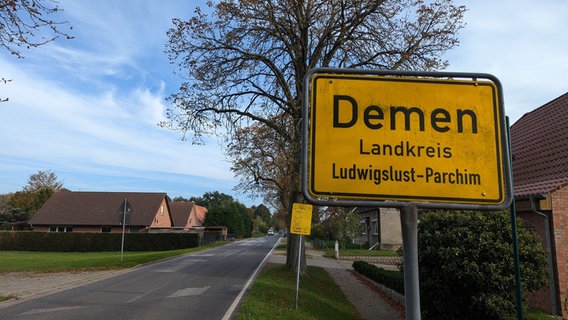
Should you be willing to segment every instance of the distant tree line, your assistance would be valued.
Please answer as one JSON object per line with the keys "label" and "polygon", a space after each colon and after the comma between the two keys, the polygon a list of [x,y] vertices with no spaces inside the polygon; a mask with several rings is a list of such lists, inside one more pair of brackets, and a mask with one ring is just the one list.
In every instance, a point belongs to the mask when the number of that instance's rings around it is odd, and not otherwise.
{"label": "distant tree line", "polygon": [[[273,218],[269,209],[263,205],[255,206],[248,208],[229,195],[217,191],[213,192],[206,192],[203,196],[186,199],[177,196],[173,201],[192,201],[199,205],[206,207],[208,211],[204,224],[208,226],[227,226],[228,232],[240,237],[250,237],[253,231],[265,233],[269,228],[274,226]],[[55,192],[65,189],[62,182],[54,171],[39,171],[29,176],[27,183],[21,190],[14,193],[0,194],[0,230],[10,230],[14,224],[21,223],[25,225],[28,221]]]}
{"label": "distant tree line", "polygon": [[54,193],[63,189],[63,182],[61,182],[54,171],[49,170],[47,171],[39,171],[29,176],[27,183],[21,190],[14,193],[0,194],[0,230],[7,230],[11,229],[13,224],[15,223],[28,221],[35,213]]}
{"label": "distant tree line", "polygon": [[192,197],[188,199],[177,197],[172,200],[177,201],[192,201],[208,210],[204,223],[205,226],[227,226],[229,234],[234,234],[238,237],[251,237],[253,231],[265,233],[269,227],[273,225],[273,220],[269,209],[263,205],[255,206],[248,208],[243,204],[235,200],[229,195],[215,191],[213,192],[206,192],[202,197]]}

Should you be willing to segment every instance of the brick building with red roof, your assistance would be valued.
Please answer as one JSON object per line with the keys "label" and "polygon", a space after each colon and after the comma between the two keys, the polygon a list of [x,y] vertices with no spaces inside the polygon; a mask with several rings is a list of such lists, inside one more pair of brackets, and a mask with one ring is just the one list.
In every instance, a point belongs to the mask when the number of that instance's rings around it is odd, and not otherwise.
{"label": "brick building with red roof", "polygon": [[169,203],[173,220],[173,224],[174,228],[186,229],[203,226],[204,221],[207,210],[206,208],[198,205],[191,201],[175,201]]}
{"label": "brick building with red roof", "polygon": [[203,226],[208,209],[193,202],[180,201],[172,202],[165,193],[123,192],[75,192],[66,190],[55,193],[34,215],[28,223],[32,230],[42,232],[123,232],[122,222],[125,202],[128,213],[125,225],[125,232],[140,232],[145,233],[168,232],[182,232],[199,233],[199,244],[227,239],[227,226]]}
{"label": "brick building with red roof", "polygon": [[122,225],[120,215],[123,211],[123,206],[126,198],[130,211],[126,214],[128,219],[126,222],[127,232],[147,232],[152,229],[172,229],[172,218],[170,213],[169,202],[166,193],[116,192],[82,192],[60,191],[52,196],[34,215],[29,222],[34,231],[69,232],[122,232]]}
{"label": "brick building with red roof", "polygon": [[550,314],[568,316],[568,312],[563,310],[562,306],[567,296],[568,288],[568,134],[568,93],[559,97],[524,115],[511,126],[512,162],[515,200],[518,217],[522,218],[527,226],[534,231],[541,237],[543,245],[550,252],[549,259],[549,275],[551,282],[551,286],[534,294],[528,294],[527,299],[530,306],[538,308]]}

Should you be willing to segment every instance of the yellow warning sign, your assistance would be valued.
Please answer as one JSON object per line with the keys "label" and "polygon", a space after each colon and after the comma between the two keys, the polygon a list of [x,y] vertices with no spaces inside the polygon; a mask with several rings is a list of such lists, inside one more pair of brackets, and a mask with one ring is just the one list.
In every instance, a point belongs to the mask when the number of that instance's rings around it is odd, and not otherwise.
{"label": "yellow warning sign", "polygon": [[293,205],[291,221],[290,229],[290,233],[294,234],[305,235],[310,235],[311,231],[312,209],[312,205],[306,204],[294,203]]}

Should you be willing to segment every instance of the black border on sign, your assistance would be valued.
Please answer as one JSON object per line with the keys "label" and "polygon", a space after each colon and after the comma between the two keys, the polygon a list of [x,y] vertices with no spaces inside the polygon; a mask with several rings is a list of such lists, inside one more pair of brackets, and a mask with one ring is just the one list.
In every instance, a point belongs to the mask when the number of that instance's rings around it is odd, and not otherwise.
{"label": "black border on sign", "polygon": [[[416,203],[419,208],[431,208],[485,210],[502,210],[509,207],[512,200],[512,177],[509,150],[509,143],[503,105],[502,87],[499,80],[494,75],[478,73],[433,72],[410,72],[386,70],[376,71],[371,70],[316,68],[307,73],[304,82],[303,107],[302,168],[302,190],[308,201],[319,205],[348,206],[399,207],[406,206],[410,203]],[[310,124],[315,123],[317,117],[316,102],[316,90],[317,81],[323,79],[363,79],[371,81],[403,82],[410,83],[426,83],[452,85],[472,85],[472,82],[448,82],[448,80],[464,80],[475,81],[482,79],[490,81],[476,83],[476,85],[491,87],[493,95],[493,115],[496,132],[495,140],[496,144],[495,157],[498,172],[499,194],[497,199],[486,199],[450,197],[420,196],[386,194],[344,193],[316,190],[314,185],[316,166],[313,153],[317,132],[310,132]],[[372,75],[379,76],[373,79]]]}
{"label": "black border on sign", "polygon": [[[449,202],[454,201],[468,203],[476,203],[499,204],[503,201],[503,187],[499,188],[499,194],[497,199],[486,200],[475,198],[446,197],[426,196],[414,196],[393,194],[359,193],[346,193],[319,191],[315,188],[316,164],[316,158],[314,153],[310,158],[312,160],[310,168],[311,170],[309,178],[310,186],[309,193],[314,196],[327,197],[345,197],[386,200],[411,200],[440,201]],[[363,80],[362,76],[341,76],[325,74],[323,75],[315,75],[311,81],[313,85],[311,99],[312,103],[310,120],[312,124],[317,122],[316,97],[316,85],[320,79]],[[389,82],[414,83],[425,83],[451,85],[462,85],[471,86],[472,82],[460,82],[436,81],[429,78],[418,79],[400,78],[391,78],[379,77],[373,78],[367,77],[363,79],[368,81]],[[496,150],[496,163],[494,164],[498,170],[497,182],[503,186],[503,180],[501,164],[501,156],[499,152],[500,144],[498,131],[496,130],[495,140]],[[498,128],[498,108],[493,98],[493,109],[494,128]],[[495,87],[493,82],[481,82],[477,86],[488,86],[493,93],[492,97],[496,97]],[[313,130],[311,133],[311,147],[314,151],[316,147],[316,140],[317,131]]]}

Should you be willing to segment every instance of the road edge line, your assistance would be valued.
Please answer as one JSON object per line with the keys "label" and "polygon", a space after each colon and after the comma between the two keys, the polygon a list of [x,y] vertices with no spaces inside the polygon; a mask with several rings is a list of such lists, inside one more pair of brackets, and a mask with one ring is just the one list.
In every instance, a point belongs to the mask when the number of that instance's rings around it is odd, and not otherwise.
{"label": "road edge line", "polygon": [[243,298],[244,294],[257,276],[260,270],[265,264],[266,260],[270,257],[275,249],[280,243],[281,236],[276,243],[262,261],[253,273],[249,278],[231,305],[221,320],[229,320],[240,303],[242,298]]}

